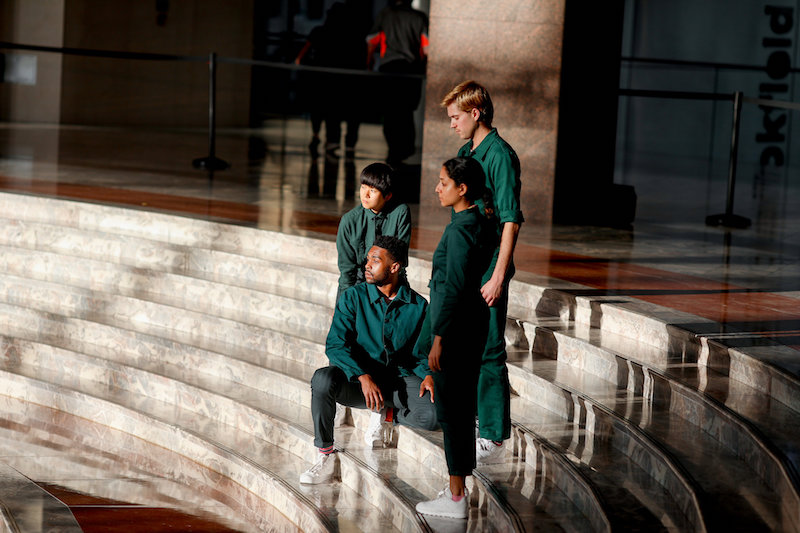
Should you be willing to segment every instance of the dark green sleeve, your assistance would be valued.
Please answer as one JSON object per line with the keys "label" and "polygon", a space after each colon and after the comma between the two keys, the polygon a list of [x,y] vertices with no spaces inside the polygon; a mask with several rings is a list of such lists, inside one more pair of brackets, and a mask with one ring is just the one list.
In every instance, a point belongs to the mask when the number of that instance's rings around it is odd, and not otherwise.
{"label": "dark green sleeve", "polygon": [[493,202],[496,216],[500,224],[511,222],[521,224],[524,219],[520,207],[520,191],[521,187],[520,176],[520,166],[519,161],[515,153],[504,150],[498,150],[489,157],[485,164],[485,169],[492,187]]}
{"label": "dark green sleeve", "polygon": [[453,332],[455,318],[459,310],[459,302],[466,285],[467,275],[469,267],[469,258],[472,239],[464,227],[451,225],[447,227],[442,237],[446,247],[446,270],[444,280],[438,275],[435,289],[437,294],[437,298],[432,298],[431,307],[432,319],[431,330],[433,335],[438,335],[444,338]]}
{"label": "dark green sleeve", "polygon": [[428,364],[428,357],[431,346],[431,335],[429,310],[426,302],[424,306],[425,310],[420,317],[420,323],[418,327],[418,331],[416,337],[416,341],[413,347],[412,352],[417,365],[413,368],[413,373],[422,379],[431,374],[430,368]]}
{"label": "dark green sleeve", "polygon": [[337,249],[337,261],[340,274],[338,285],[340,294],[345,289],[355,285],[359,266],[359,262],[357,257],[357,250],[354,242],[355,238],[354,234],[354,222],[348,211],[342,218],[337,233],[336,243]]}
{"label": "dark green sleeve", "polygon": [[356,320],[355,316],[356,302],[356,296],[354,290],[344,292],[337,302],[329,332],[327,338],[325,351],[331,365],[335,366],[343,370],[349,380],[365,373],[353,357],[352,348],[356,341]]}
{"label": "dark green sleeve", "polygon": [[399,213],[397,225],[397,233],[396,237],[408,244],[410,243],[412,222],[411,221],[411,216],[409,207],[405,204],[401,204],[398,208]]}

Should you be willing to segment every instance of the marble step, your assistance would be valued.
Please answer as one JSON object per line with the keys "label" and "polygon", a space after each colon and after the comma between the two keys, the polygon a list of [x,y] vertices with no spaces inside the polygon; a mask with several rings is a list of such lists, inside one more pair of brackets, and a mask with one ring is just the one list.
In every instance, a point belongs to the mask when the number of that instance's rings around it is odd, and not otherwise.
{"label": "marble step", "polygon": [[[299,527],[311,531],[331,531],[333,526],[328,517],[300,492],[282,481],[281,475],[288,475],[296,463],[281,456],[288,455],[277,447],[269,446],[251,436],[237,439],[237,433],[194,415],[182,419],[180,424],[173,423],[179,414],[173,407],[158,404],[154,399],[134,398],[138,406],[161,411],[166,419],[173,418],[170,423],[108,401],[22,374],[3,370],[0,375],[4,395],[30,404],[53,406],[58,412],[94,422],[145,440],[163,450],[181,455],[214,473],[205,480],[218,490],[224,492],[233,504],[267,509],[262,502],[267,501]],[[254,525],[259,528],[270,528],[269,517],[253,513]],[[160,462],[165,465],[165,474],[181,466],[164,458]],[[271,462],[287,471],[270,472],[263,465]],[[227,447],[216,443],[226,441]],[[197,433],[204,433],[203,438],[198,438]],[[219,436],[215,441],[208,436]]]}
{"label": "marble step", "polygon": [[[666,350],[680,347],[712,368],[716,368],[800,411],[800,383],[796,377],[800,369],[793,350],[778,346],[754,346],[745,350],[725,347],[714,337],[714,323],[625,297],[597,295],[578,285],[521,272],[512,283],[510,313],[522,319],[543,312],[570,319],[587,328],[593,324],[608,332],[633,335]],[[335,272],[335,247],[330,240],[290,235],[179,217],[112,207],[83,204],[60,200],[3,194],[0,201],[11,223],[19,221],[51,224],[86,231],[99,231],[121,237],[142,238],[168,244],[273,260],[298,266],[297,257],[314,257],[305,266],[331,273]],[[424,291],[429,271],[428,261],[413,260],[409,270],[413,286]],[[328,288],[329,296],[336,289]],[[697,324],[706,324],[698,330]]]}
{"label": "marble step", "polygon": [[[170,242],[181,246],[185,246],[187,242],[191,242],[192,238],[196,238],[196,234],[195,234],[178,231],[178,238],[176,238],[171,235],[164,239],[165,242]],[[606,330],[610,330],[613,329],[609,321],[605,319],[609,317],[613,314],[609,306],[617,305],[615,304],[600,302],[606,312],[602,315],[601,319],[606,321]],[[221,245],[230,249],[236,249],[241,250],[247,248],[242,246],[238,243],[237,243],[232,246],[228,244]],[[138,229],[134,230],[127,228],[126,231],[131,231],[139,238],[146,234],[146,232],[142,232]],[[538,297],[540,303],[545,300],[550,301],[557,301],[559,298],[553,298],[547,299],[543,293]],[[592,310],[593,315],[589,317],[589,322],[595,320],[597,314],[594,308]],[[581,312],[580,308],[569,311],[580,317]],[[297,251],[298,249],[302,249],[302,246],[293,248],[286,244],[287,248]],[[216,249],[219,245],[215,242],[208,249]],[[532,306],[531,309],[536,309],[540,312],[541,306]],[[221,347],[224,345],[220,342],[217,342],[217,347]],[[247,253],[253,253],[251,249],[247,249]],[[582,301],[578,299],[579,300],[575,300],[578,304]],[[124,224],[117,223],[117,225],[124,226]],[[108,226],[104,227],[104,231],[108,229]],[[254,238],[251,243],[256,242]],[[203,229],[209,229],[207,226]],[[112,228],[115,224],[111,224]],[[250,247],[254,249],[258,247]],[[314,345],[312,341],[310,345]],[[561,312],[556,309],[556,312]],[[293,338],[289,340],[295,340]],[[148,235],[149,237],[153,235]]]}
{"label": "marble step", "polygon": [[57,531],[67,533],[80,533],[82,530],[67,506],[35,484],[30,480],[6,464],[0,463],[0,528],[4,531],[23,531],[33,533],[52,531]]}
{"label": "marble step", "polygon": [[646,351],[656,350],[658,359],[673,354],[738,381],[800,412],[800,362],[794,349],[765,340],[755,339],[745,345],[726,342],[726,336],[736,340],[735,334],[724,326],[707,319],[642,301],[629,296],[609,294],[568,282],[520,272],[511,283],[509,294],[509,315],[521,321],[536,324],[542,316],[558,316],[564,326],[572,324],[581,338],[599,334],[626,338],[643,346],[647,345]]}
{"label": "marble step", "polygon": [[[169,352],[164,353],[151,349],[142,350],[140,344],[147,341],[144,335],[127,333],[131,340],[123,342],[118,341],[124,333],[118,332],[114,338],[114,347],[94,346],[92,352],[98,356],[117,361],[121,364],[130,365],[133,361],[139,367],[150,367],[152,371],[166,374],[171,379],[182,380],[221,394],[231,395],[239,402],[258,401],[258,397],[248,398],[241,396],[241,379],[226,386],[208,374],[206,378],[198,377],[191,362],[187,365],[181,364],[180,355],[176,356]],[[246,373],[253,383],[261,384],[260,394],[265,394],[264,389],[280,394],[281,400],[274,403],[273,412],[286,411],[286,400],[299,401],[307,407],[309,402],[308,397],[308,374],[314,370],[305,368],[305,375],[298,379],[293,379],[288,376],[269,378],[269,372],[254,367],[253,372]],[[57,338],[72,339],[76,337],[102,338],[102,334],[96,335],[91,332],[93,326],[90,322],[61,318],[54,324],[62,328]],[[30,317],[26,320],[21,320],[11,313],[6,325],[15,327],[20,334],[24,333],[25,322],[29,323],[27,335],[35,339],[38,329],[48,330],[49,323],[48,316]],[[110,379],[104,376],[109,370],[105,367],[86,369],[82,358],[76,354],[72,359],[71,366],[81,376],[100,381]],[[29,358],[35,360],[37,366],[48,368],[56,364],[47,358],[47,348],[40,347],[38,350],[17,348],[14,352],[15,361],[23,356],[23,352],[29,353]],[[165,385],[159,399],[169,402],[169,395],[173,393],[182,398],[202,398],[203,394],[197,391],[183,390],[183,385]],[[148,390],[150,394],[155,394],[152,380],[145,386],[146,379],[137,379],[135,371],[123,368],[118,370],[114,381],[128,380],[140,384],[138,388]],[[444,464],[440,448],[433,452],[439,456],[439,479],[445,479]],[[222,408],[217,401],[216,409],[228,412],[235,411],[235,407],[229,405]],[[356,425],[362,428],[366,426],[365,414],[354,418],[362,423]],[[493,512],[493,517],[508,514],[508,509],[497,512]],[[406,446],[410,453],[417,454],[419,448]],[[201,360],[210,354],[204,354],[199,357],[193,356],[194,360]],[[310,415],[298,416],[300,420],[310,420]],[[20,311],[29,315],[33,313],[29,308]],[[130,353],[120,350],[121,346],[127,346]],[[311,429],[306,427],[309,443]],[[424,497],[431,497],[436,494],[430,492]],[[184,372],[184,368],[192,368],[190,372]],[[400,442],[409,442],[406,436]],[[63,328],[74,322],[67,330]],[[84,343],[80,344],[85,348],[90,348]],[[401,431],[408,428],[397,428]],[[260,407],[264,407],[262,400]],[[551,498],[556,501],[560,498]],[[66,345],[73,344],[68,341]]]}
{"label": "marble step", "polygon": [[660,398],[668,402],[671,410],[695,424],[752,467],[765,483],[780,494],[788,515],[794,515],[793,521],[800,524],[800,517],[794,509],[800,509],[797,478],[800,435],[800,414],[779,402],[771,401],[770,397],[728,376],[723,376],[676,355],[664,355],[651,347],[609,334],[579,338],[573,329],[557,330],[526,325],[529,344],[535,347],[536,355],[558,360],[580,371],[592,374],[646,399]]}
{"label": "marble step", "polygon": [[[47,303],[43,310],[54,313],[57,309],[49,305],[55,302],[70,301],[70,290],[61,285],[45,284],[31,283],[27,280],[13,279],[8,282],[8,294],[24,292],[23,286],[27,286],[38,301]],[[80,297],[89,301],[82,306],[91,309],[98,308],[104,309],[111,316],[117,315],[115,309],[125,309],[125,312],[136,314],[136,310],[133,305],[135,303],[151,310],[150,313],[154,315],[162,315],[171,313],[159,312],[158,308],[148,302],[141,302],[130,298],[120,303],[117,301],[121,298],[114,295],[101,295],[96,291],[87,292]],[[72,312],[81,307],[79,304],[70,308]],[[194,320],[199,321],[204,319],[197,318]],[[218,330],[217,326],[210,329]],[[158,320],[151,320],[152,323]],[[317,313],[321,312],[318,308]]]}
{"label": "marble step", "polygon": [[[385,531],[419,529],[417,517],[392,497],[394,515],[388,516],[375,505],[383,505],[389,495],[379,479],[366,479],[363,472],[343,457],[342,474],[344,479],[353,478],[359,488],[353,491],[347,482],[337,491],[338,503],[334,508],[320,507],[316,497],[307,498],[297,480],[307,464],[288,449],[307,454],[312,458],[317,451],[304,443],[309,440],[302,430],[286,426],[286,422],[246,407],[241,403],[232,401],[230,406],[210,404],[209,397],[224,405],[224,400],[199,389],[180,391],[169,390],[175,383],[128,369],[115,373],[104,365],[96,372],[106,372],[107,381],[93,381],[87,377],[85,365],[70,374],[18,362],[0,371],[0,380],[7,395],[30,402],[54,405],[60,410],[79,417],[92,415],[104,425],[138,436],[151,443],[194,460],[220,473],[219,482],[237,487],[230,496],[243,504],[260,505],[253,501],[253,494],[274,506],[302,529],[336,531],[336,520],[347,519],[351,527],[358,523],[358,530],[369,525]],[[282,406],[282,414],[289,415],[285,402],[271,401]],[[209,417],[202,414],[210,407],[217,416]],[[125,389],[114,385],[116,377],[121,379],[115,383],[129,386]],[[171,472],[171,466],[164,464],[164,472]],[[69,354],[72,363],[77,359],[77,354]],[[169,401],[158,399],[163,393]]]}
{"label": "marble step", "polygon": [[[69,361],[71,376],[64,372],[59,373],[59,380],[65,386],[76,388],[87,379],[99,384],[114,383],[141,394],[145,389],[150,396],[166,403],[193,402],[188,408],[198,410],[201,415],[224,412],[226,416],[215,416],[230,425],[238,421],[240,428],[247,415],[242,406],[246,404],[273,413],[280,412],[284,418],[291,417],[295,428],[305,426],[305,441],[311,441],[310,415],[307,409],[292,409],[285,398],[270,399],[260,390],[255,395],[241,394],[235,399],[239,405],[226,404],[220,398],[215,401],[212,397],[221,394],[233,395],[234,391],[226,391],[224,384],[214,384],[212,394],[205,390],[192,389],[181,384],[170,384],[131,368],[118,368],[105,362],[93,363],[78,354],[65,354],[51,348],[17,341],[13,343],[14,363],[15,369],[30,362],[34,363],[29,373],[38,376],[57,365],[60,359]],[[362,491],[379,492],[364,479],[370,475],[381,480],[411,503],[434,496],[446,478],[445,466],[440,441],[434,438],[433,448],[429,444],[427,457],[419,458],[420,440],[413,430],[401,427],[396,429],[403,444],[396,449],[365,451],[360,442],[363,433],[358,432],[354,441],[344,429],[344,439],[337,441],[343,466],[343,477],[345,484],[357,486]],[[540,490],[536,513],[529,511],[527,515],[554,523],[568,515],[572,523],[582,517],[566,497],[555,489]],[[480,490],[474,492],[473,497],[479,500],[478,507],[485,510],[472,517],[472,524],[479,524],[491,517],[493,524],[499,520],[509,522],[509,516],[514,511],[490,495],[500,491],[511,492],[505,487],[486,481]],[[272,434],[268,440],[274,445],[293,449],[301,445],[296,438]],[[356,427],[363,428],[367,423],[365,411],[357,411],[354,415]],[[324,494],[331,489],[316,487],[299,487],[313,494]],[[548,505],[553,506],[562,514],[551,516],[547,514]],[[279,425],[272,416],[271,429]],[[406,458],[405,449],[413,455],[413,459]],[[114,392],[114,399],[118,398],[122,392]],[[534,470],[527,475],[536,477]]]}
{"label": "marble step", "polygon": [[[325,361],[324,355],[315,347],[316,353],[308,356],[308,360],[293,360],[264,351],[251,358],[251,351],[246,346],[224,354],[150,335],[80,319],[56,315],[23,307],[0,304],[0,327],[5,334],[20,340],[45,343],[51,347],[72,351],[178,379],[195,380],[199,383],[222,378],[233,384],[259,390],[267,389],[272,394],[306,406],[310,406],[309,382],[314,370]],[[293,354],[300,353],[305,342],[300,339],[289,341],[283,338]],[[288,375],[302,382],[302,386],[295,385],[295,381],[282,379]]]}
{"label": "marble step", "polygon": [[[237,507],[219,491],[218,484],[210,481],[216,476],[212,470],[201,468],[198,463],[132,436],[87,419],[72,416],[60,411],[0,395],[0,456],[4,464],[25,472],[26,478],[35,479],[38,485],[59,487],[81,494],[86,494],[131,505],[172,509],[194,516],[211,519],[239,531],[258,531],[251,523],[245,521],[246,510]],[[292,523],[276,510],[264,503],[260,511],[276,527],[285,528]],[[24,496],[16,502],[26,509],[34,503]],[[45,510],[40,514],[45,521],[51,511]],[[176,480],[166,478],[164,473],[175,475]]]}
{"label": "marble step", "polygon": [[[86,332],[83,332],[81,336],[84,337],[86,336]],[[64,335],[64,337],[70,337],[70,335]],[[50,309],[51,311],[53,310],[51,309]]]}
{"label": "marble step", "polygon": [[[800,411],[800,367],[794,350],[780,346],[726,347],[719,337],[720,327],[709,321],[619,295],[598,296],[597,292],[576,284],[520,272],[512,283],[510,301],[511,314],[523,320],[542,312],[574,321],[584,327],[595,326],[605,331],[639,338],[670,352],[679,346],[712,368],[716,368]],[[330,236],[306,237],[143,211],[7,193],[0,194],[0,210],[10,222],[32,222],[153,240],[174,245],[220,251],[298,265],[297,258],[310,257],[314,260],[302,265],[335,273],[336,257],[335,247]],[[409,270],[413,287],[424,290],[430,265],[422,260],[417,266],[413,260]]]}
{"label": "marble step", "polygon": [[[573,464],[558,457],[548,457],[546,469],[541,462],[526,462],[525,453],[507,457],[504,463],[478,467],[468,482],[471,491],[473,511],[470,521],[470,530],[521,531],[536,530],[546,524],[555,531],[610,531],[608,523],[589,485],[577,480]],[[415,456],[420,467],[438,476],[440,484],[432,487],[438,491],[445,485],[448,475],[443,448],[443,437],[441,431],[431,432],[397,426],[394,430],[397,436],[396,445],[399,451]],[[362,410],[350,410],[356,427],[364,428],[368,421],[368,414]],[[391,466],[380,471],[395,473],[406,479],[406,472]],[[531,449],[529,457],[537,454]],[[431,517],[424,517],[430,523]]]}
{"label": "marble step", "polygon": [[[143,390],[163,401],[171,401],[170,394],[180,398],[194,398],[196,403],[206,406],[203,412],[225,412],[234,420],[240,416],[235,405],[225,404],[206,398],[208,393],[184,387],[185,383],[234,398],[237,402],[254,404],[263,409],[284,414],[291,410],[288,402],[299,402],[306,409],[296,416],[298,426],[305,425],[306,441],[311,442],[310,415],[307,411],[309,403],[308,376],[312,369],[306,367],[304,376],[274,375],[262,368],[254,368],[247,374],[260,388],[251,395],[244,394],[241,380],[229,383],[220,382],[218,378],[209,374],[199,375],[191,364],[182,364],[179,356],[154,350],[142,350],[139,344],[147,341],[142,335],[136,335],[126,342],[118,342],[123,332],[114,338],[114,347],[93,347],[94,356],[117,362],[118,368],[108,363],[96,364],[81,355],[60,355],[61,359],[70,361],[70,371],[83,378],[119,383],[130,382],[139,390]],[[58,367],[57,351],[51,346],[44,347],[16,340],[9,352],[15,361],[28,361],[40,368]],[[77,337],[70,332],[80,333],[81,337],[93,338],[91,323],[80,321],[69,329],[60,332],[60,338],[69,339]],[[428,455],[436,455],[436,460],[421,458],[426,465],[437,464],[437,480],[447,479],[439,441],[434,450],[429,450]],[[415,458],[419,455],[419,446],[408,444],[414,433],[406,428],[398,428],[398,432],[407,431],[401,439],[400,451],[406,451]],[[154,377],[140,377],[142,367],[182,383],[155,386]],[[37,328],[48,329],[48,316],[35,317],[27,335],[35,340]],[[16,327],[17,332],[23,333],[24,322],[12,315],[6,324]],[[365,412],[358,412],[355,425],[363,430],[367,423]],[[266,392],[279,395],[269,407],[265,403]],[[492,516],[507,516],[511,510],[502,509],[493,511]],[[432,497],[440,487],[434,484],[436,490],[430,488],[424,497]],[[480,494],[484,494],[496,487],[486,486]],[[274,444],[285,445],[285,440],[276,439]],[[561,497],[551,497],[548,501],[565,500]],[[130,354],[119,348],[129,345]],[[417,492],[414,502],[424,496]],[[407,473],[410,469],[407,464],[401,470]],[[24,309],[24,313],[31,314],[32,310]],[[374,472],[384,477],[386,472]],[[56,324],[63,327],[61,318]],[[129,368],[135,362],[137,369]],[[107,374],[114,371],[112,378]],[[225,419],[232,425],[233,420]]]}
{"label": "marble step", "polygon": [[304,257],[314,258],[310,263],[332,272],[336,272],[336,251],[333,237],[329,237],[294,235],[247,227],[118,207],[0,192],[0,213],[10,221],[18,221],[22,223],[37,223],[77,229],[83,232],[94,232],[159,242],[176,246],[214,250],[252,257],[285,262],[294,265],[300,251],[305,251]]}
{"label": "marble step", "polygon": [[591,486],[574,478],[569,465],[556,454],[548,455],[538,449],[534,455],[532,447],[529,454],[543,458],[538,462],[530,463],[521,458],[500,464],[481,466],[473,471],[472,478],[475,484],[483,485],[487,494],[496,501],[495,505],[512,509],[513,513],[500,517],[490,515],[488,522],[494,529],[501,531],[526,531],[609,532],[613,530]]}
{"label": "marble step", "polygon": [[[163,308],[172,308],[173,314],[179,310],[183,316],[205,314],[244,324],[277,329],[285,327],[303,328],[307,338],[315,338],[327,334],[331,314],[328,307],[280,296],[270,293],[238,288],[191,278],[166,274],[159,276],[149,273],[120,276],[118,270],[105,268],[108,264],[96,263],[87,268],[83,261],[75,265],[67,265],[53,272],[39,273],[23,267],[9,269],[2,290],[19,293],[27,289],[27,299],[45,299],[57,293],[64,299],[71,298],[66,294],[71,293],[75,306],[99,305],[95,300],[101,299],[114,303],[104,304],[122,306],[134,299],[159,305]],[[54,263],[61,258],[50,256],[41,259]],[[163,324],[169,324],[165,317]]]}
{"label": "marble step", "polygon": [[[307,350],[319,349],[327,334],[330,313],[319,310],[313,315],[302,317],[289,316],[287,320],[257,317],[252,321],[262,322],[262,326],[258,326],[124,296],[72,288],[61,285],[4,275],[0,280],[0,303],[100,324],[111,327],[164,338],[172,341],[224,354],[245,352],[254,357],[264,351],[278,355],[288,355],[288,350],[295,350],[295,345],[284,345],[286,339],[279,334],[274,338],[272,333],[289,330],[292,338],[301,338],[300,349]],[[299,357],[315,355],[305,352],[300,352]]]}
{"label": "marble step", "polygon": [[113,282],[128,291],[135,290],[155,295],[163,294],[163,285],[175,282],[179,287],[196,285],[203,288],[216,283],[226,287],[268,292],[331,307],[336,293],[337,273],[306,266],[200,248],[194,248],[138,238],[86,231],[74,228],[9,220],[0,230],[0,245],[3,249],[0,268],[11,273],[26,272],[38,279],[55,281],[59,279],[68,284],[87,284],[86,277],[98,288]]}
{"label": "marble step", "polygon": [[[162,296],[166,290],[169,296],[173,296],[169,292],[169,287],[170,283],[177,283],[176,287],[192,287],[185,290],[183,294],[187,294],[186,299],[190,301],[197,301],[192,296],[204,291],[204,287],[210,286],[199,283],[192,283],[192,281],[187,281],[183,278],[178,278],[156,281],[151,281],[152,273],[135,274],[131,275],[135,281],[131,281],[130,275],[125,279],[127,280],[126,294],[130,294],[131,291],[138,291],[143,292],[150,288],[151,294],[155,292],[155,286],[160,286],[162,291]],[[244,289],[234,290],[234,294],[220,301],[235,302],[228,307],[227,316],[232,317],[241,314],[241,309],[247,309],[249,304],[257,306],[264,303],[257,293],[252,293]],[[52,258],[38,258],[38,254],[33,254],[34,259],[28,262],[20,261],[22,260],[12,261],[8,264],[16,264],[14,272],[18,272],[22,271],[29,272],[38,272],[42,270],[47,270],[40,267],[36,268],[36,264],[52,265],[54,262]],[[300,286],[304,286],[313,282],[316,276],[310,275],[313,271],[310,271],[299,278],[293,278],[296,285],[301,280]],[[103,275],[97,275],[94,268],[90,277],[96,285],[98,279],[104,279]],[[43,236],[51,235],[49,234],[56,227],[50,227],[40,232]],[[73,246],[70,248],[79,250],[92,249],[92,246]],[[82,268],[67,268],[65,272],[79,272],[83,270]],[[281,285],[269,283],[269,286],[276,290],[280,289]],[[29,239],[30,242],[41,242],[47,239],[43,238]],[[216,292],[225,294],[230,290],[218,288]],[[157,254],[151,253],[142,254],[149,257]],[[114,278],[115,274],[112,269],[112,273],[106,275]],[[276,274],[273,268],[273,279],[281,274]],[[286,288],[284,294],[288,294],[291,290]],[[262,285],[261,288],[266,289],[268,285]],[[119,292],[125,292],[121,286]],[[57,243],[64,239],[56,239]],[[660,350],[661,354],[667,352]],[[241,260],[241,255],[236,257]],[[176,292],[181,295],[181,290]],[[229,276],[235,278],[239,276]],[[734,381],[738,384],[738,379]],[[615,335],[606,335],[613,337]],[[67,279],[70,279],[68,274]],[[319,291],[314,291],[315,294]],[[300,267],[293,267],[299,269]],[[292,268],[287,270],[294,270]]]}
{"label": "marble step", "polygon": [[542,452],[533,455],[535,462],[541,454],[562,458],[576,469],[575,475],[589,483],[598,496],[598,504],[614,529],[704,531],[705,525],[695,494],[696,488],[686,476],[674,471],[674,466],[648,443],[637,440],[637,434],[623,427],[600,433],[574,420],[570,420],[533,402],[515,396],[512,400],[512,419],[514,423],[512,442],[516,441],[518,448],[538,447]]}
{"label": "marble step", "polygon": [[[136,274],[161,277],[165,274],[180,275],[226,286],[272,293],[332,307],[334,303],[339,272],[323,264],[302,249],[295,250],[295,255],[280,260],[255,257],[212,249],[190,247],[141,238],[94,232],[75,228],[5,219],[7,223],[0,228],[0,244],[10,256],[2,258],[0,265],[10,271],[26,271],[38,274],[41,280],[44,273],[64,277],[88,275],[79,271],[84,269],[100,270],[99,284],[104,279],[129,278]],[[430,262],[412,258],[407,272],[412,285],[422,293],[426,293],[430,270]],[[146,282],[141,285],[142,289],[157,290],[158,283]],[[41,253],[64,257],[64,265]],[[108,263],[106,267],[81,260]],[[68,265],[78,265],[77,272]],[[26,252],[39,252],[26,256]]]}
{"label": "marble step", "polygon": [[[674,475],[691,476],[690,483],[703,490],[697,496],[701,503],[704,520],[708,523],[721,518],[732,520],[736,518],[756,530],[774,527],[796,529],[796,509],[791,509],[782,499],[785,495],[759,478],[751,464],[735,455],[719,441],[689,420],[676,414],[669,405],[658,398],[641,397],[617,385],[553,360],[536,360],[528,370],[513,364],[509,369],[513,387],[527,400],[541,402],[542,393],[551,395],[549,406],[561,404],[562,414],[567,420],[580,419],[601,440],[606,433],[615,439],[621,436],[627,437],[614,446],[630,450],[630,438],[634,436],[637,442],[647,443],[651,458],[657,456],[653,452],[660,449]],[[543,386],[531,387],[533,375],[538,377]],[[565,393],[572,397],[569,401],[564,399]],[[631,452],[631,459],[637,459],[637,455]],[[659,470],[651,466],[648,470],[654,472]]]}
{"label": "marble step", "polygon": [[[23,249],[31,249],[106,261],[138,268],[191,275],[206,279],[223,281],[231,285],[255,288],[262,286],[289,286],[295,290],[304,290],[312,300],[333,305],[338,275],[335,243],[318,237],[311,238],[164,215],[98,206],[87,206],[77,221],[69,208],[57,204],[70,202],[50,201],[20,213],[11,207],[0,227],[0,244]],[[430,272],[430,262],[412,257],[407,272],[413,286],[425,291]],[[7,205],[8,199],[2,196],[0,206]],[[30,202],[30,198],[20,197],[22,202]],[[39,212],[49,207],[53,212]]]}

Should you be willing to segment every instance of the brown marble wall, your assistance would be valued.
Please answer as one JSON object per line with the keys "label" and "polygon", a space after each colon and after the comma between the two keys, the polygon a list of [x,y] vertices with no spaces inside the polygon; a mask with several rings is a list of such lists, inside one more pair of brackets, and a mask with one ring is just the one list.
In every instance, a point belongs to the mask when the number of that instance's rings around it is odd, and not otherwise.
{"label": "brown marble wall", "polygon": [[552,213],[563,26],[564,0],[496,0],[490,3],[474,0],[432,0],[430,10],[430,51],[427,76],[420,205],[421,218],[425,218],[426,207],[439,207],[433,191],[442,161],[454,156],[463,142],[450,128],[445,110],[439,105],[442,97],[456,84],[467,79],[473,79],[486,86],[492,97],[495,109],[494,126],[518,153],[522,168],[522,207],[527,224],[550,224]]}
{"label": "brown marble wall", "polygon": [[[6,55],[36,56],[36,83],[32,85],[12,83],[0,83],[0,120],[6,121],[51,123],[58,122],[60,114],[61,90],[62,56],[58,54],[17,50],[2,50]],[[63,46],[64,4],[66,0],[1,0],[0,5],[0,40],[17,43],[33,45],[58,47]]]}
{"label": "brown marble wall", "polygon": [[[66,0],[64,46],[80,48],[207,57],[213,51],[222,56],[250,58],[252,54],[253,0],[169,2],[163,23],[158,24],[157,2],[109,2],[102,0]],[[146,61],[72,56],[64,56],[61,123],[111,125],[204,126],[208,124],[208,66],[205,62]],[[221,127],[248,125],[250,67],[220,64],[217,73],[217,125]]]}

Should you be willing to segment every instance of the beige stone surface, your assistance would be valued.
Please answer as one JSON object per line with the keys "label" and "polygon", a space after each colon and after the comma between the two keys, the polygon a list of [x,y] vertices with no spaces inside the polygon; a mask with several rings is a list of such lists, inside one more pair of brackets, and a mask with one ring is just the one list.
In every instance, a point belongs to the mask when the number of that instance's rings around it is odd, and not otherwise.
{"label": "beige stone surface", "polygon": [[512,0],[495,3],[490,10],[480,2],[436,2],[431,6],[430,21],[431,45],[427,79],[421,190],[421,205],[436,207],[436,198],[424,192],[433,188],[441,163],[455,154],[463,141],[450,131],[446,114],[439,104],[443,96],[456,84],[467,79],[473,79],[486,86],[492,97],[495,109],[494,125],[502,137],[514,147],[520,159],[522,170],[521,204],[527,223],[550,224],[552,207],[563,25],[563,4],[562,0],[541,2]]}

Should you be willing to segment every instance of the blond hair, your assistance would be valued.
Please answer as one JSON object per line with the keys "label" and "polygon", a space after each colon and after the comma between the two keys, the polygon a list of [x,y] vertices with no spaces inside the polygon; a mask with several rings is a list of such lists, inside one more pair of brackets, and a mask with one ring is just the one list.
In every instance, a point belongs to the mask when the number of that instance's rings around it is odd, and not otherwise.
{"label": "blond hair", "polygon": [[477,108],[481,115],[479,121],[490,127],[492,123],[494,110],[491,98],[486,88],[472,80],[467,80],[454,87],[443,99],[440,104],[443,108],[455,103],[460,111],[469,111]]}

